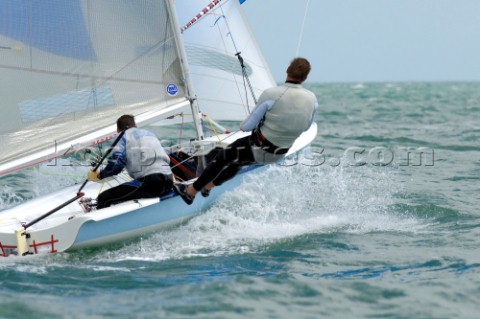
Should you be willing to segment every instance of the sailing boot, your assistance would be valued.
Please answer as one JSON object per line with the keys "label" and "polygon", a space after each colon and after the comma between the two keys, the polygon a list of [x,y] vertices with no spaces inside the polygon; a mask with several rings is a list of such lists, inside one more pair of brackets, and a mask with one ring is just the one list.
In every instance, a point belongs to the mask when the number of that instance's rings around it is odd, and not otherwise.
{"label": "sailing boot", "polygon": [[191,205],[193,202],[195,197],[188,194],[187,191],[187,186],[184,184],[179,183],[175,183],[173,186],[174,190],[176,191],[178,195],[180,195],[183,200],[184,200],[186,204]]}

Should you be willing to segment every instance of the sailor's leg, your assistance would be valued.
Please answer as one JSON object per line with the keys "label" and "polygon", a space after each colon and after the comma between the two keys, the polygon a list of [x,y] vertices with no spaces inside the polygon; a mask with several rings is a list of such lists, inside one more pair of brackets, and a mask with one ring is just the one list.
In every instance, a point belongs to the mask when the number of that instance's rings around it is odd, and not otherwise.
{"label": "sailor's leg", "polygon": [[213,181],[213,186],[218,186],[222,185],[225,181],[227,181],[231,179],[236,175],[243,165],[235,164],[237,163],[232,163],[220,172]]}
{"label": "sailor's leg", "polygon": [[101,209],[109,206],[113,203],[121,200],[131,194],[133,194],[137,191],[139,187],[126,184],[121,184],[121,185],[114,187],[104,191],[98,196],[97,201],[97,209]]}
{"label": "sailor's leg", "polygon": [[[244,165],[255,162],[254,160],[249,141],[251,137],[247,136],[239,139],[223,150],[221,150],[193,184],[193,188],[197,191],[199,191],[206,185],[217,178],[224,170],[228,169],[225,176],[229,179],[233,177],[238,171],[240,169],[234,166]],[[233,166],[231,169],[230,166]]]}
{"label": "sailor's leg", "polygon": [[108,207],[115,203],[120,202],[136,199],[145,198],[150,198],[158,196],[158,195],[149,191],[144,187],[142,187],[142,183],[137,181],[133,181],[109,189],[103,192],[98,196],[97,201],[97,209]]}

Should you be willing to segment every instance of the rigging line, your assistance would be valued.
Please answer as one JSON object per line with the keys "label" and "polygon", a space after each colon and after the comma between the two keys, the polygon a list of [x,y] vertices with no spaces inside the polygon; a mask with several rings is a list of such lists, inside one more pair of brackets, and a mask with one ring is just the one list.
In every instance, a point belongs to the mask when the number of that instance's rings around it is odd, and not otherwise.
{"label": "rigging line", "polygon": [[[182,112],[181,115],[182,121],[180,130],[179,135],[180,133],[179,138],[179,149],[183,148],[182,147],[182,139],[184,126],[185,118]],[[192,115],[193,117],[193,114]]]}
{"label": "rigging line", "polygon": [[[233,75],[232,74],[233,80],[233,81],[237,90],[238,94],[242,99],[243,101],[243,96],[241,92],[241,86],[237,80],[237,77]],[[221,42],[223,46],[224,51],[227,52],[228,52],[226,42],[219,27],[217,25],[217,29],[220,35]],[[247,116],[249,113],[248,102],[248,98],[246,102],[247,106],[245,108],[245,104],[242,104],[242,107],[243,105]],[[216,16],[216,12],[212,12],[212,16]],[[248,96],[248,94],[246,90],[243,90],[246,92],[246,96]],[[220,17],[223,17],[221,14]]]}
{"label": "rigging line", "polygon": [[183,160],[178,162],[177,164],[171,166],[171,168],[175,168],[185,163],[191,159],[195,157],[195,152],[196,152],[198,151],[194,151],[191,156],[190,156]]}
{"label": "rigging line", "polygon": [[203,115],[206,117],[207,121],[208,122],[211,129],[213,131],[221,146],[223,147],[223,145],[222,141],[219,136],[219,135],[214,126],[209,116],[207,115]]}
{"label": "rigging line", "polygon": [[[199,155],[195,155],[200,151],[198,150],[194,150],[191,154],[190,156],[183,160],[172,166],[170,167],[175,168],[193,158]],[[220,141],[223,141],[232,136],[239,133],[239,131],[237,131],[227,134],[226,135],[223,139],[220,139]],[[174,153],[173,151],[172,153]]]}
{"label": "rigging line", "polygon": [[300,47],[302,42],[304,30],[306,18],[307,16],[310,0],[307,0],[307,2],[305,8],[304,17],[303,19],[300,33],[296,51],[295,56],[298,57],[299,55]]}
{"label": "rigging line", "polygon": [[[236,56],[237,56],[241,66],[244,82],[244,84],[246,79],[246,81],[250,90],[252,97],[256,106],[257,103],[257,100],[255,95],[253,91],[253,87],[252,86],[245,67],[243,58],[241,56],[241,52],[237,52]],[[247,98],[247,107],[249,107],[248,102],[248,95]],[[250,113],[250,109],[248,108],[249,113]]]}
{"label": "rigging line", "polygon": [[[246,89],[245,80],[242,76],[244,89],[246,99],[244,103],[242,103],[242,106],[244,106],[245,112],[247,116],[250,112],[248,102],[248,92]],[[243,101],[243,97],[241,88],[241,84],[238,82],[237,77],[232,74],[233,80],[239,96],[242,98],[242,102]],[[225,51],[228,52],[227,47],[227,46],[222,36],[222,43]]]}
{"label": "rigging line", "polygon": [[[171,167],[171,168],[175,168],[184,163],[188,161],[196,156],[202,156],[200,155],[195,155],[200,152],[198,151],[200,150],[195,150],[193,151],[192,151],[190,156],[183,160],[172,166]],[[174,152],[170,151],[170,153],[174,154]]]}
{"label": "rigging line", "polygon": [[243,78],[243,84],[245,95],[245,99],[247,104],[246,107],[247,114],[246,114],[247,116],[251,114],[250,106],[248,102],[248,97],[247,84],[245,80],[245,78]]}
{"label": "rigging line", "polygon": [[224,18],[228,33],[227,34],[231,39],[234,47],[235,53],[236,51],[238,55],[238,50],[232,34],[228,23],[228,20],[223,10],[223,6],[221,5],[220,4],[220,9],[222,13],[222,16],[218,18],[220,19],[222,17]]}
{"label": "rigging line", "polygon": [[[245,67],[243,57],[242,58],[241,53],[238,49],[234,39],[230,28],[228,22],[228,20],[223,10],[223,7],[221,3],[220,8],[223,18],[224,18],[228,33],[226,34],[231,38],[236,54],[234,55],[236,55],[239,61],[242,71],[242,72],[244,83],[246,79],[251,94],[254,101],[255,105],[257,104],[257,100],[255,95],[247,72]],[[248,102],[248,95],[246,100],[247,106],[247,110],[248,114],[250,114],[250,110]]]}
{"label": "rigging line", "polygon": [[229,138],[230,137],[235,135],[236,134],[240,133],[242,131],[235,131],[233,132],[232,132],[228,134],[226,134],[226,136],[221,140],[223,141]]}

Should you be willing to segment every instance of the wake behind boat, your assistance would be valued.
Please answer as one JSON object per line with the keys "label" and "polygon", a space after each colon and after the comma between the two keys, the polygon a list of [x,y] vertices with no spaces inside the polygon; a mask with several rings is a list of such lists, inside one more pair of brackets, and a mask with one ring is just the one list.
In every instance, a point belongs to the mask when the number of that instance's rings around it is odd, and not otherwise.
{"label": "wake behind boat", "polygon": [[[181,29],[177,21],[176,8],[182,19],[196,15],[187,1],[163,0],[118,4],[115,11],[105,3],[84,1],[60,4],[54,1],[12,3],[3,8],[1,18],[7,21],[0,30],[1,47],[12,48],[1,59],[2,77],[17,79],[0,88],[8,115],[2,118],[0,141],[5,155],[0,162],[0,173],[5,174],[77,152],[115,138],[115,127],[111,125],[121,112],[133,114],[140,127],[174,117],[173,123],[183,122],[189,113],[197,135],[192,141],[169,147],[172,168],[178,179],[190,183],[194,180],[199,167],[217,147],[226,147],[237,139],[250,133],[237,132],[221,134],[214,130],[212,137],[205,137],[200,110],[208,112],[208,124],[218,120],[241,120],[256,103],[255,96],[274,84],[266,63],[247,28],[237,1],[213,1],[203,11],[206,17]],[[0,212],[0,256],[52,253],[78,248],[97,246],[139,236],[183,221],[205,210],[218,196],[242,182],[244,174],[261,169],[266,166],[251,166],[245,168],[232,180],[213,190],[209,197],[198,196],[193,205],[187,206],[178,195],[172,192],[159,198],[133,200],[96,211],[92,201],[100,191],[124,181],[112,179],[105,184],[87,183],[79,192],[79,184]],[[289,155],[306,148],[317,135],[315,124],[294,143]],[[68,20],[77,38],[72,40],[57,21],[61,17]],[[34,34],[29,34],[17,26],[33,24]],[[240,54],[236,46],[249,49]]]}

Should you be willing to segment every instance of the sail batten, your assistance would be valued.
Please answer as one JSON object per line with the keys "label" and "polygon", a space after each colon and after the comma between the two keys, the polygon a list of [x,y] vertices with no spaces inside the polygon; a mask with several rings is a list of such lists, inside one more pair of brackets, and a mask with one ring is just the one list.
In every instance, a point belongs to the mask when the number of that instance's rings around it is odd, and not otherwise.
{"label": "sail batten", "polygon": [[[45,70],[30,68],[16,67],[14,66],[0,65],[0,69],[27,72],[33,73],[53,75],[60,76],[69,77],[77,79],[84,78],[91,78],[91,75],[78,73],[64,72],[49,71]],[[165,85],[166,83],[160,80],[153,80],[155,79],[149,80],[145,79],[125,78],[118,77],[112,76],[96,76],[95,79],[100,81],[104,81],[109,80],[121,82],[130,82],[135,83],[150,84]]]}

